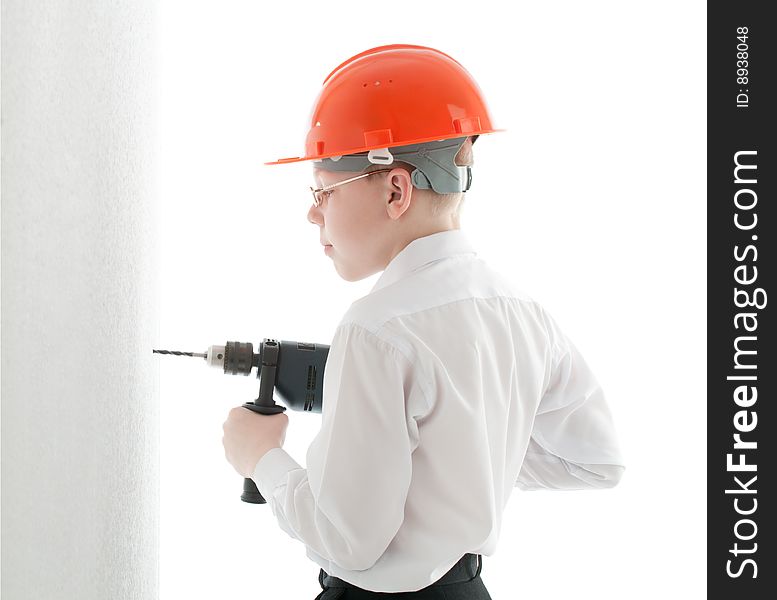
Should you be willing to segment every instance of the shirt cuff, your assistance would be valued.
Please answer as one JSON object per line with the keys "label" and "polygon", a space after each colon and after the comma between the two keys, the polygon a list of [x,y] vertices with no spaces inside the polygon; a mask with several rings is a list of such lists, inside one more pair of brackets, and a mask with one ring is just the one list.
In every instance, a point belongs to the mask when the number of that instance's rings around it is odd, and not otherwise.
{"label": "shirt cuff", "polygon": [[255,467],[253,473],[252,478],[263,497],[268,500],[276,486],[282,482],[290,471],[303,468],[282,448],[273,448],[264,454]]}

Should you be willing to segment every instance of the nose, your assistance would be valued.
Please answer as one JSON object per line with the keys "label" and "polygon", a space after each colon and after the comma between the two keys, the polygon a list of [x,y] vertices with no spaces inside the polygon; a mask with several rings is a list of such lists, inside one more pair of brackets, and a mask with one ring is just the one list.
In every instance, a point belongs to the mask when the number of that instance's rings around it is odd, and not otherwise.
{"label": "nose", "polygon": [[314,205],[312,205],[307,214],[307,218],[310,223],[321,226],[323,225],[323,220],[320,209]]}

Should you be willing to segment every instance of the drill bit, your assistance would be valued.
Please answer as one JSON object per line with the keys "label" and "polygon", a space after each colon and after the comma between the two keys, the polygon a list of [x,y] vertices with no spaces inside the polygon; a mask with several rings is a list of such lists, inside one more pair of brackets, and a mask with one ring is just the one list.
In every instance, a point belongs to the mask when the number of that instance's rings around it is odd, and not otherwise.
{"label": "drill bit", "polygon": [[152,352],[154,353],[174,355],[181,356],[189,356],[196,357],[207,358],[207,353],[198,353],[177,351],[165,350],[159,350],[153,349]]}

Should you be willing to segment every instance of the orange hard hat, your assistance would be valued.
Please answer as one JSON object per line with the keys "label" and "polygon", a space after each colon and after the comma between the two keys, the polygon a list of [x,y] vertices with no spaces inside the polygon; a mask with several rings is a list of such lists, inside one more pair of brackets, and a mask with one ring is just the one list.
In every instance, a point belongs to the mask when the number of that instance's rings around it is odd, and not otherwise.
{"label": "orange hard hat", "polygon": [[304,156],[280,159],[266,164],[280,164],[353,154],[372,150],[505,131],[493,128],[491,117],[481,90],[471,75],[459,62],[442,52],[429,47],[401,44],[372,48],[352,57],[335,68],[326,78],[312,109]]}

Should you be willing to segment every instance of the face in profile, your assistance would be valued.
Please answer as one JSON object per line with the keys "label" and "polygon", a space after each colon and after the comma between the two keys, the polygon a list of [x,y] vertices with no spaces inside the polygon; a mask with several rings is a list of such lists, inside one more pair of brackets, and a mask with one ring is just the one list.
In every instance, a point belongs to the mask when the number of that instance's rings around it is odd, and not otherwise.
{"label": "face in profile", "polygon": [[[383,174],[356,180],[319,193],[320,202],[319,206],[312,205],[308,212],[308,220],[319,227],[319,242],[323,245],[330,245],[322,250],[332,260],[339,275],[347,281],[357,281],[374,274],[386,266],[382,263],[384,251],[383,231],[387,217],[381,193],[382,187],[368,180]],[[320,188],[360,175],[352,172],[331,172],[314,168],[314,188]]]}

